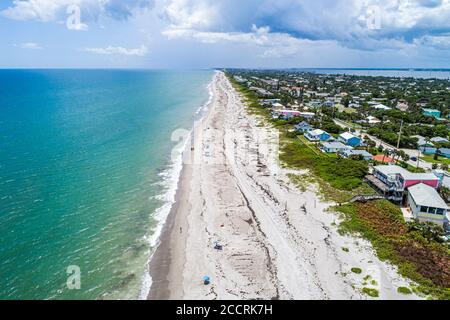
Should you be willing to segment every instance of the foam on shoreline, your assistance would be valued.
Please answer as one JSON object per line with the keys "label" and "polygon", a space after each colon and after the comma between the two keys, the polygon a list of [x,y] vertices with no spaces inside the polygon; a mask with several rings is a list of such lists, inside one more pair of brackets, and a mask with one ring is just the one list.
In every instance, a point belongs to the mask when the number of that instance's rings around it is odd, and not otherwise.
{"label": "foam on shoreline", "polygon": [[[150,236],[146,237],[150,248],[150,255],[145,267],[140,291],[138,296],[138,300],[146,300],[150,292],[152,284],[152,279],[150,273],[150,266],[152,259],[160,244],[160,239],[169,215],[176,201],[176,197],[183,168],[183,159],[185,154],[190,148],[192,137],[195,127],[195,122],[194,125],[189,132],[188,137],[184,142],[180,150],[182,150],[177,157],[172,159],[172,162],[167,169],[160,173],[160,175],[163,179],[162,183],[166,188],[163,193],[156,197],[165,203],[155,211],[152,217],[157,223],[157,224]],[[195,121],[201,121],[207,112],[213,100],[213,93],[212,86],[216,72],[207,87],[209,94],[208,101],[199,108],[195,114]]]}

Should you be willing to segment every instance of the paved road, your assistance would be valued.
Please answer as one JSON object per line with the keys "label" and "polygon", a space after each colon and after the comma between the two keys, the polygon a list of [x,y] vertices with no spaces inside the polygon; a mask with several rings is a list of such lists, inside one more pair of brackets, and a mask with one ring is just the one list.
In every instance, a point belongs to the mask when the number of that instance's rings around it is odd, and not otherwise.
{"label": "paved road", "polygon": [[[371,135],[367,134],[364,130],[356,129],[356,134],[363,137],[367,136],[367,137],[375,142],[377,147],[382,145],[384,149],[397,150],[397,148]],[[424,161],[419,158],[419,162],[410,160],[407,162],[412,166],[417,167],[418,164],[420,168],[428,171],[432,170],[432,164]],[[415,157],[417,158],[419,154],[419,150],[409,149],[400,149],[411,157]],[[347,123],[343,121],[338,119],[334,119],[335,123],[343,128],[347,128],[348,129],[353,127]]]}

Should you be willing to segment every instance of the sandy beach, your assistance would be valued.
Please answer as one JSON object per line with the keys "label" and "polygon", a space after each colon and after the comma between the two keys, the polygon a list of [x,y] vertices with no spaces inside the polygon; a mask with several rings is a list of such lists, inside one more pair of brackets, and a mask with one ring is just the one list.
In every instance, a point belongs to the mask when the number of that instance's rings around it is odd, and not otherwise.
{"label": "sandy beach", "polygon": [[[379,260],[368,242],[358,238],[340,235],[337,231],[338,216],[328,210],[333,204],[322,202],[314,185],[302,193],[288,178],[287,173],[300,173],[281,168],[278,162],[278,142],[276,130],[260,125],[260,119],[248,114],[239,94],[235,91],[223,73],[217,72],[212,83],[213,99],[207,114],[194,128],[193,150],[189,149],[185,153],[186,162],[183,167],[175,203],[165,225],[159,245],[150,263],[150,272],[153,282],[149,295],[149,299],[327,299],[369,299],[360,291],[364,287],[378,289],[381,299],[418,299],[416,295],[406,296],[397,293],[397,287],[409,286],[408,282],[398,275],[394,267]],[[211,277],[211,285],[205,286],[202,282],[203,275]],[[217,241],[223,246],[223,250],[216,250],[213,245]],[[351,273],[351,268],[361,268],[362,274]]]}

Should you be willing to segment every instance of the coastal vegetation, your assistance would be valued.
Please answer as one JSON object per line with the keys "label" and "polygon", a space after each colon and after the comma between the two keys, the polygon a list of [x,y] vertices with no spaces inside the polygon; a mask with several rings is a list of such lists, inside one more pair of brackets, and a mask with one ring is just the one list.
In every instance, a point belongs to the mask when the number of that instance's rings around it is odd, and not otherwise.
{"label": "coastal vegetation", "polygon": [[[380,259],[396,265],[400,274],[416,283],[411,288],[417,294],[437,299],[450,299],[450,253],[448,245],[441,241],[442,229],[418,222],[406,223],[399,208],[385,199],[360,203],[346,203],[355,195],[375,193],[363,180],[368,171],[368,162],[351,159],[344,159],[334,155],[331,156],[317,151],[315,144],[307,141],[292,129],[299,119],[292,119],[288,121],[272,118],[268,110],[260,105],[257,95],[230,77],[229,78],[237,90],[241,92],[248,102],[249,112],[263,116],[266,122],[279,129],[281,137],[280,160],[287,167],[306,171],[310,174],[300,175],[291,174],[290,178],[304,191],[312,183],[316,183],[322,196],[326,199],[339,203],[333,209],[342,215],[343,220],[339,226],[339,231],[343,234],[355,234],[363,237],[371,242]],[[393,127],[400,129],[399,113],[393,112],[391,123],[386,125],[381,124],[372,130],[372,134],[391,144],[396,144],[398,139]],[[429,136],[449,133],[441,125],[431,130],[429,126],[413,125],[406,129],[413,133]],[[417,141],[406,136],[401,141],[401,146],[416,147]],[[377,289],[364,287],[361,292],[372,297],[379,297]],[[413,108],[414,121],[425,118]],[[402,287],[397,289],[403,294],[409,294],[410,289]],[[329,123],[330,116],[326,116],[321,119],[321,123]],[[353,267],[352,272],[358,273],[359,269]],[[413,170],[411,166],[405,163],[406,168]],[[334,128],[328,128],[330,133],[334,133]],[[421,168],[417,172],[424,172]],[[336,133],[341,132],[336,128]],[[426,121],[434,121],[427,118]]]}
{"label": "coastal vegetation", "polygon": [[379,291],[373,288],[370,288],[364,287],[362,290],[363,293],[369,296],[374,298],[378,298],[379,296]]}
{"label": "coastal vegetation", "polygon": [[414,281],[418,286],[414,288],[417,293],[441,299],[450,299],[450,262],[449,247],[439,241],[439,233],[435,230],[428,229],[426,224],[416,223],[406,224],[399,209],[393,204],[385,200],[379,200],[366,203],[353,203],[334,207],[336,211],[342,213],[345,218],[339,227],[341,233],[359,234],[371,242],[379,258],[392,263],[397,266],[400,274]]}

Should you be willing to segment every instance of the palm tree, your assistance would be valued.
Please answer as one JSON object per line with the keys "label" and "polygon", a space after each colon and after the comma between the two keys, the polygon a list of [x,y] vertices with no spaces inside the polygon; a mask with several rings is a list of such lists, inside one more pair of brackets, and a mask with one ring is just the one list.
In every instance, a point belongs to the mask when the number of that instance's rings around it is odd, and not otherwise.
{"label": "palm tree", "polygon": [[390,155],[390,151],[389,149],[385,149],[383,152],[383,163],[384,165],[386,156],[389,156]]}

